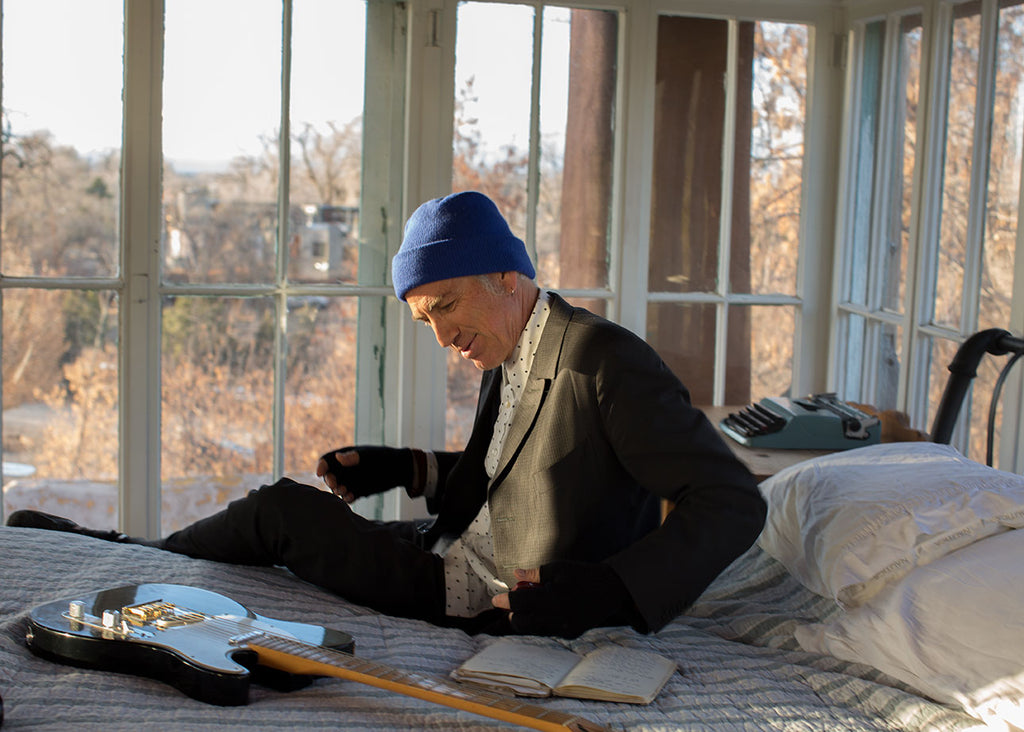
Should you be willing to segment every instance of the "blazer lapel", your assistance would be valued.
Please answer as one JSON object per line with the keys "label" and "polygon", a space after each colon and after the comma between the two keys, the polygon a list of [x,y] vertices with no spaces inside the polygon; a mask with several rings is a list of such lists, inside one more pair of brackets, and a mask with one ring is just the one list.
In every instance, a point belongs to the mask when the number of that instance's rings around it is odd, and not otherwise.
{"label": "blazer lapel", "polygon": [[492,488],[502,480],[533,427],[555,374],[563,340],[573,309],[560,297],[551,292],[550,297],[551,311],[546,322],[523,393],[516,407],[503,448],[495,477],[491,484]]}

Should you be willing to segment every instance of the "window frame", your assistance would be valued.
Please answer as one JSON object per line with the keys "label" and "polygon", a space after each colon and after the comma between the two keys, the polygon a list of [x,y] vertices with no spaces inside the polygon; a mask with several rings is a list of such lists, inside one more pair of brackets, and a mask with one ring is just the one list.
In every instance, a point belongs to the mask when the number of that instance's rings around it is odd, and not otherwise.
{"label": "window frame", "polygon": [[[383,442],[392,426],[384,407],[396,388],[394,375],[384,368],[389,339],[389,322],[397,319],[387,302],[394,293],[388,285],[368,286],[345,284],[297,284],[288,282],[282,241],[286,241],[288,195],[287,154],[282,155],[282,180],[278,187],[277,273],[273,282],[250,284],[178,284],[162,280],[161,241],[163,237],[162,194],[162,105],[164,22],[164,0],[125,0],[123,7],[124,60],[119,230],[119,276],[102,278],[52,277],[3,278],[3,288],[80,289],[115,292],[119,300],[118,397],[118,524],[126,533],[154,538],[161,535],[161,304],[166,296],[252,296],[272,298],[278,314],[286,312],[287,297],[309,295],[352,296],[383,301],[381,308],[360,308],[357,362],[356,441]],[[380,256],[367,257],[380,276],[374,279],[385,284],[388,264],[400,241],[401,229],[387,223],[401,219],[405,49],[394,41],[404,31],[405,7],[394,0],[367,1],[367,55],[373,82],[389,92],[373,95],[370,113],[380,124],[365,126],[364,153],[380,163],[363,180],[361,252],[378,251]],[[272,415],[274,476],[282,476],[284,456],[284,320],[279,316],[276,321]],[[289,141],[289,89],[291,10],[293,0],[281,0],[282,107],[280,140]],[[361,504],[359,511],[378,518],[388,509],[383,500]],[[285,154],[290,145],[281,144],[278,149]]]}
{"label": "window frame", "polygon": [[[830,112],[840,106],[844,62],[841,52],[843,35],[835,33],[836,10],[823,4],[722,2],[716,3],[660,3],[651,8],[649,17],[647,71],[642,83],[650,121],[645,121],[645,166],[642,172],[649,179],[654,153],[653,124],[654,77],[657,23],[661,15],[682,15],[723,20],[729,22],[729,38],[722,181],[723,203],[719,236],[719,275],[715,292],[673,293],[650,291],[647,279],[650,227],[649,211],[641,211],[636,223],[642,230],[633,229],[632,237],[642,243],[643,257],[637,258],[637,270],[628,270],[628,257],[623,256],[625,274],[634,285],[627,296],[624,288],[623,322],[640,334],[645,333],[647,308],[652,303],[712,304],[716,309],[716,333],[713,405],[721,405],[725,402],[727,325],[729,306],[793,306],[795,319],[791,394],[798,395],[822,390],[827,377],[828,358],[817,345],[827,342],[830,329],[828,303],[832,274],[832,252],[829,246],[834,228],[835,170],[840,162],[836,146],[827,142],[839,138],[838,116]],[[736,73],[736,46],[738,23],[746,21],[776,22],[806,25],[808,33],[807,75],[808,84],[805,113],[803,174],[799,244],[795,290],[793,295],[729,293],[730,215],[735,135]],[[651,180],[633,181],[626,186],[647,192],[643,201],[650,201]]]}
{"label": "window frame", "polygon": [[[872,365],[878,363],[881,332],[887,325],[902,328],[897,408],[908,413],[911,423],[926,432],[932,426],[926,422],[938,404],[929,404],[929,381],[932,369],[932,340],[958,345],[978,329],[984,226],[992,116],[999,0],[981,0],[978,81],[974,123],[967,232],[959,328],[933,322],[937,283],[941,216],[952,37],[956,8],[964,2],[935,1],[922,3],[899,3],[888,12],[855,14],[850,20],[850,63],[845,88],[842,180],[848,193],[839,200],[836,235],[837,266],[834,287],[831,378],[835,389],[851,398],[870,402],[877,392]],[[852,302],[849,286],[853,264],[850,244],[853,221],[854,171],[856,167],[866,26],[875,22],[885,22],[885,52],[881,76],[888,84],[880,103],[880,117],[887,120],[904,91],[893,83],[892,63],[898,49],[900,20],[909,14],[922,14],[922,26],[916,150],[914,166],[905,297],[901,313],[883,308],[877,292],[871,292],[865,305]],[[1011,372],[1002,399],[1003,415],[999,433],[1017,438],[1000,441],[999,467],[1019,472],[1024,466],[1024,435],[1020,435],[1020,413],[1024,404],[1020,369]],[[1024,324],[1024,261],[1024,226],[1018,221],[1011,322],[1002,327],[1020,333]],[[859,375],[847,372],[846,350],[850,347],[849,323],[853,317],[864,318],[867,336]],[[951,441],[961,452],[969,449],[967,424],[974,406],[968,394]],[[870,261],[877,262],[885,244],[879,210],[873,203]],[[874,170],[891,170],[902,158],[902,151],[889,147],[875,159]],[[887,192],[872,191],[876,199],[884,198]],[[974,414],[988,411],[986,400]],[[870,276],[869,285],[877,283],[878,276]]]}

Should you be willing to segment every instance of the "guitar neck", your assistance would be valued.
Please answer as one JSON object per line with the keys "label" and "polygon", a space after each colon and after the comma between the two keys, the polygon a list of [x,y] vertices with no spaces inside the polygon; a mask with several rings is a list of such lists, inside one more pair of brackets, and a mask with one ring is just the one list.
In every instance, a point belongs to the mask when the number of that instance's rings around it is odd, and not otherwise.
{"label": "guitar neck", "polygon": [[480,689],[473,689],[450,682],[399,670],[385,665],[357,658],[349,654],[280,637],[261,634],[258,638],[248,641],[247,646],[257,653],[261,664],[287,672],[309,675],[328,676],[350,680],[523,726],[551,732],[563,732],[567,729],[579,732],[600,732],[606,728],[580,717],[534,705],[523,703],[516,699]]}

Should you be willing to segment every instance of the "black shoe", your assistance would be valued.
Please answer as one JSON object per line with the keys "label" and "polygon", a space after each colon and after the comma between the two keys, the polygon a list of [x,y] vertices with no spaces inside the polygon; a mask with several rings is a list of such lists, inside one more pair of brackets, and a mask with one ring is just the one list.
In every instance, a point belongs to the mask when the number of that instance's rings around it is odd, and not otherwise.
{"label": "black shoe", "polygon": [[70,519],[33,510],[18,510],[11,514],[7,521],[7,527],[17,527],[34,528],[72,533],[118,543],[126,543],[130,540],[126,534],[112,530],[93,530],[81,526]]}

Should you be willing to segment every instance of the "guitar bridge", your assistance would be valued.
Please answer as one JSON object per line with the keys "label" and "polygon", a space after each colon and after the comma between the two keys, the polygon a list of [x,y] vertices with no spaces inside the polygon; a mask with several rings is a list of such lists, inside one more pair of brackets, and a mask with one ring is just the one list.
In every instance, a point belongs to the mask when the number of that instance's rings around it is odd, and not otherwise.
{"label": "guitar bridge", "polygon": [[122,617],[128,622],[136,626],[152,625],[161,629],[186,625],[202,621],[204,617],[200,614],[187,610],[181,610],[171,603],[159,600],[122,608]]}

